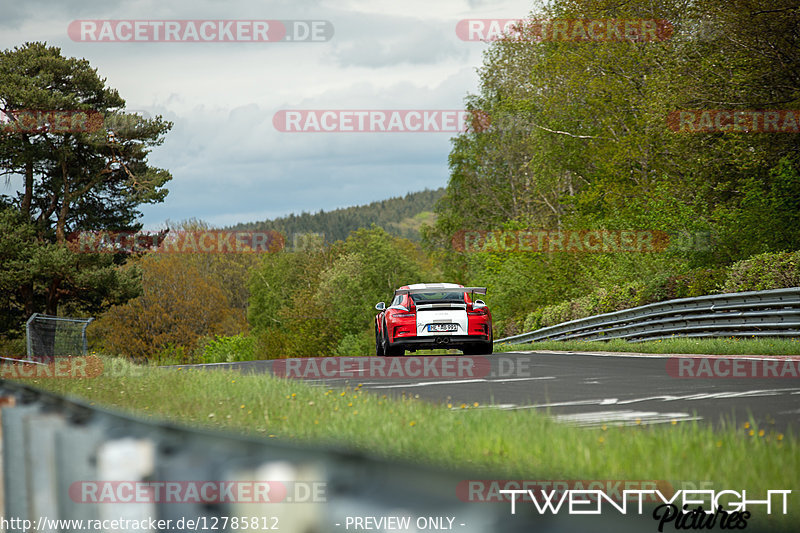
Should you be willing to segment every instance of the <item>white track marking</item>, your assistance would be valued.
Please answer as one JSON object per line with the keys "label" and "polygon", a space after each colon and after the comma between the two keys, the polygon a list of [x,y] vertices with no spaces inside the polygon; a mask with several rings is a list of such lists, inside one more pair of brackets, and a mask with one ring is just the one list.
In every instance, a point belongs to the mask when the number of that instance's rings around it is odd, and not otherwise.
{"label": "white track marking", "polygon": [[800,394],[800,389],[791,388],[789,389],[773,389],[732,392],[705,393],[680,396],[661,395],[621,400],[617,398],[604,398],[526,405],[513,405],[513,407],[501,407],[505,409],[537,409],[555,407],[562,407],[596,405],[624,405],[641,402],[654,401],[670,402],[675,401],[693,401],[747,397],[778,396],[784,394]]}
{"label": "white track marking", "polygon": [[539,354],[546,355],[583,356],[624,358],[651,359],[692,358],[715,358],[732,359],[755,360],[774,360],[778,361],[793,360],[800,360],[800,355],[775,356],[767,355],[725,355],[703,354],[661,354],[630,352],[589,352],[534,350],[521,351],[501,352],[504,355],[516,354],[533,355]]}
{"label": "white track marking", "polygon": [[559,422],[586,428],[590,427],[615,426],[625,426],[648,425],[663,423],[680,422],[695,420],[702,420],[702,418],[679,412],[668,413],[635,411],[631,410],[623,410],[621,411],[610,411],[557,415],[553,418]]}
{"label": "white track marking", "polygon": [[[421,387],[437,385],[459,384],[468,383],[498,383],[510,381],[520,381],[543,380],[547,380],[556,379],[555,376],[544,376],[542,377],[519,378],[491,379],[480,378],[465,380],[428,381],[401,384],[379,385],[369,386],[369,389],[389,389],[400,388]],[[362,384],[366,386],[368,384]]]}

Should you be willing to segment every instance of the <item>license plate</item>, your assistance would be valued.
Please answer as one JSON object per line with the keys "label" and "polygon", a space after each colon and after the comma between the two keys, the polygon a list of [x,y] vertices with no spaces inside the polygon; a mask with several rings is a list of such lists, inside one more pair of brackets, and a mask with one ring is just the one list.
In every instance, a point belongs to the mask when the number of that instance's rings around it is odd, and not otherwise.
{"label": "license plate", "polygon": [[428,332],[446,332],[457,331],[458,326],[454,323],[445,323],[441,324],[428,324]]}

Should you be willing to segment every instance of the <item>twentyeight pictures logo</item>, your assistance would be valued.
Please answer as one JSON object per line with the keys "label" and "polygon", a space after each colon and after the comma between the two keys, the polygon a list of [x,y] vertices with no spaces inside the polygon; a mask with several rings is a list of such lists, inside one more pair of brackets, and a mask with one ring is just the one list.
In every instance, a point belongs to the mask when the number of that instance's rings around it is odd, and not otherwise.
{"label": "twentyeight pictures logo", "polygon": [[260,20],[73,20],[68,27],[68,35],[73,41],[82,42],[261,42],[323,42],[330,41],[334,34],[333,23],[325,20]]}

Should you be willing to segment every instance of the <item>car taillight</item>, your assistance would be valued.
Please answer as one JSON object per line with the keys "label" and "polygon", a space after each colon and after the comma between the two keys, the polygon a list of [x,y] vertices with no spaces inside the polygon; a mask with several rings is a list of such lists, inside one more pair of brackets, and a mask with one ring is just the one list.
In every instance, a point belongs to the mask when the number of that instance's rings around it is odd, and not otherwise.
{"label": "car taillight", "polygon": [[411,312],[413,313],[396,313],[392,315],[395,318],[408,318],[415,317],[415,313]]}
{"label": "car taillight", "polygon": [[487,309],[484,307],[474,309],[466,311],[468,315],[477,316],[483,316],[487,315]]}

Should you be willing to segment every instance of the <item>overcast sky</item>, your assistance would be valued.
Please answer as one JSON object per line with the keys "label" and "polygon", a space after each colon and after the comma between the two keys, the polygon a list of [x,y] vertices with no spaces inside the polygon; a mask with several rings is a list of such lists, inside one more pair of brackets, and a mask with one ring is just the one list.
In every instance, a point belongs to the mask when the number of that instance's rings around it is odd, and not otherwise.
{"label": "overcast sky", "polygon": [[[165,117],[175,123],[164,144],[153,151],[150,163],[169,170],[173,176],[165,203],[143,207],[145,229],[159,228],[167,220],[178,221],[195,216],[217,226],[272,218],[293,212],[330,210],[447,185],[447,158],[453,133],[429,132],[381,133],[362,132],[288,133],[276,130],[272,118],[280,110],[462,110],[466,94],[478,92],[478,73],[486,43],[460,40],[455,25],[464,18],[525,18],[539,2],[528,0],[343,0],[230,1],[206,0],[55,0],[0,0],[0,48],[7,49],[34,40],[61,47],[63,55],[86,58],[126,101],[128,109]],[[333,38],[322,42],[89,42],[71,39],[68,28],[75,20],[323,20],[333,25]]]}

